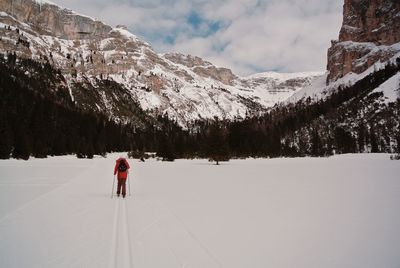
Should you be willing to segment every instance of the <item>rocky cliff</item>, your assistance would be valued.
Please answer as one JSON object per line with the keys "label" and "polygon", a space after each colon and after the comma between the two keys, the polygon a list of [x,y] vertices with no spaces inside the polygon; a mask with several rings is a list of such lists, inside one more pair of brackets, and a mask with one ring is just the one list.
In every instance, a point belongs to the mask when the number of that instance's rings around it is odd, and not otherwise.
{"label": "rocky cliff", "polygon": [[0,0],[0,10],[11,15],[20,22],[24,22],[30,24],[38,33],[56,36],[63,39],[78,39],[100,38],[105,37],[112,28],[99,21],[93,19],[89,17],[77,14],[71,10],[62,8],[48,1],[36,0]]}
{"label": "rocky cliff", "polygon": [[345,0],[343,15],[343,24],[339,36],[339,40],[332,41],[332,45],[328,51],[328,67],[329,74],[326,82],[333,82],[351,72],[359,74],[363,72],[378,61],[384,62],[390,59],[400,51],[400,1],[396,0]]}
{"label": "rocky cliff", "polygon": [[48,63],[60,70],[68,84],[72,98],[78,105],[99,109],[113,117],[121,116],[106,108],[118,106],[111,94],[101,94],[96,98],[91,97],[93,92],[106,81],[113,81],[130,92],[132,99],[139,103],[142,109],[155,114],[167,114],[183,125],[193,120],[214,118],[227,119],[243,118],[248,115],[261,113],[274,104],[287,98],[300,89],[310,84],[311,80],[320,73],[282,75],[278,79],[275,74],[267,73],[245,78],[237,76],[229,69],[216,66],[198,57],[176,53],[159,54],[154,51],[149,44],[141,40],[131,33],[123,26],[111,27],[95,19],[76,13],[45,0],[0,0],[0,56],[6,57],[11,53],[15,53],[18,58],[27,58],[44,63]]}

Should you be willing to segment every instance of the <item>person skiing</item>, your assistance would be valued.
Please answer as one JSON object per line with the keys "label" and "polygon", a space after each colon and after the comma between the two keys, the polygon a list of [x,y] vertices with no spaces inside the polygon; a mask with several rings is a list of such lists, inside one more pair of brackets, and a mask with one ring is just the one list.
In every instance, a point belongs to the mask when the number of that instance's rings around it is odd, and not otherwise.
{"label": "person skiing", "polygon": [[117,188],[117,196],[119,197],[121,193],[121,189],[122,191],[122,197],[125,198],[126,194],[126,183],[128,172],[128,171],[130,168],[128,161],[123,157],[119,157],[116,161],[116,164],[114,170],[114,175],[118,174],[117,177],[118,181]]}

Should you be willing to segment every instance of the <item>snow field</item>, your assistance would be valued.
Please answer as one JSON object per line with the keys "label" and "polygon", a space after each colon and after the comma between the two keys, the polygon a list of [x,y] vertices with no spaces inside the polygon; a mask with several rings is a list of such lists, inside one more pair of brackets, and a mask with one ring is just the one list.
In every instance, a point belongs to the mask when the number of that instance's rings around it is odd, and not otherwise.
{"label": "snow field", "polygon": [[380,86],[371,92],[371,94],[377,92],[383,92],[383,93],[385,97],[385,103],[387,104],[391,102],[396,102],[397,99],[400,99],[400,72],[395,75],[389,79]]}
{"label": "snow field", "polygon": [[389,155],[370,154],[366,155],[346,155],[329,158],[234,160],[217,167],[204,160],[179,160],[170,164],[151,160],[144,163],[129,159],[132,169],[130,177],[132,196],[125,199],[111,198],[112,172],[117,155],[109,155],[108,159],[78,160],[71,156],[24,161],[10,160],[0,161],[0,267],[210,267],[325,267],[373,267],[394,268],[399,266],[400,227],[400,162],[389,160]]}

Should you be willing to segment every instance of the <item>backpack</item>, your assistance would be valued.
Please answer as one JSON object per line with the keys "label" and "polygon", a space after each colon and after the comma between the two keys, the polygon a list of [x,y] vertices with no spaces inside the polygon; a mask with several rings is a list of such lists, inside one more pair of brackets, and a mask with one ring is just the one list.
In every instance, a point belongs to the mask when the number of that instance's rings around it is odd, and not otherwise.
{"label": "backpack", "polygon": [[125,160],[121,160],[118,167],[118,171],[123,172],[125,172],[127,170],[127,166]]}

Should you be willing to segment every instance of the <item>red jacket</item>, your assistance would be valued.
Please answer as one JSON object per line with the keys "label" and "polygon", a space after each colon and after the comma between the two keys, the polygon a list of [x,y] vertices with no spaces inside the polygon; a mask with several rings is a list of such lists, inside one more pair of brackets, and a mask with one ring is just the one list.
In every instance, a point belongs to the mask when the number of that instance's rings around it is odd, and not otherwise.
{"label": "red jacket", "polygon": [[[116,160],[116,164],[114,170],[114,174],[115,176],[118,172],[118,178],[121,179],[126,179],[127,177],[128,169],[129,171],[130,167],[128,161],[124,158],[120,158]],[[120,161],[125,161],[127,168],[127,170],[123,172],[122,171],[118,171],[118,168]]]}

